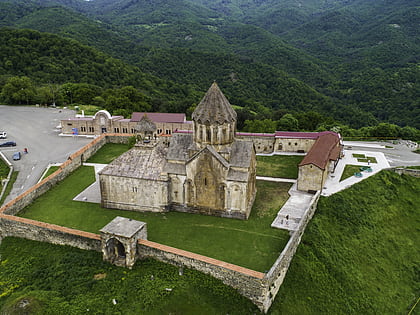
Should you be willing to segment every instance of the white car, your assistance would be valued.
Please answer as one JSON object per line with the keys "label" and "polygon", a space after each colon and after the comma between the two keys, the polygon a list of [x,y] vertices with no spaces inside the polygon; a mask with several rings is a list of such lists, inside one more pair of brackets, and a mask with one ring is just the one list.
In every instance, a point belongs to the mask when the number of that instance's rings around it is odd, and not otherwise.
{"label": "white car", "polygon": [[6,139],[7,137],[7,133],[4,131],[0,131],[0,139]]}

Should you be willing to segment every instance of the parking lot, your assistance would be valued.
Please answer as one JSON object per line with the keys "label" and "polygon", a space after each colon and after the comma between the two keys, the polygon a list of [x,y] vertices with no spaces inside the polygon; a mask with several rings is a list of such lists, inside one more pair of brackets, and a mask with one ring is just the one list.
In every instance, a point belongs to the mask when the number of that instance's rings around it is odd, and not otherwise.
{"label": "parking lot", "polygon": [[[76,114],[72,110],[53,108],[43,108],[20,106],[8,106],[0,105],[0,131],[7,131],[7,139],[0,139],[0,143],[11,141],[15,141],[17,145],[14,147],[0,147],[0,152],[2,152],[13,165],[16,171],[20,171],[18,177],[6,202],[17,196],[38,182],[47,166],[51,163],[62,163],[73,153],[92,140],[87,138],[77,137],[59,137],[60,130],[57,128],[60,124],[61,119],[72,117]],[[14,161],[12,157],[15,152],[21,152],[21,160]],[[27,148],[28,153],[24,153],[24,148]]]}

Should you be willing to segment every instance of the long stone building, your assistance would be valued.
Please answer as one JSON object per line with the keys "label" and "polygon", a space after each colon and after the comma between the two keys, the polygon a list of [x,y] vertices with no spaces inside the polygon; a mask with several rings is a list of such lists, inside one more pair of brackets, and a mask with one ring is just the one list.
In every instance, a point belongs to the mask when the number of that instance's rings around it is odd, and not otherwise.
{"label": "long stone building", "polygon": [[160,135],[170,135],[177,130],[192,130],[192,122],[186,120],[186,115],[179,113],[153,113],[133,112],[131,119],[126,119],[122,116],[112,116],[107,110],[100,110],[93,116],[78,116],[61,121],[62,134],[67,135],[78,135],[97,136],[104,133],[111,133],[136,134],[136,126],[145,114],[156,126],[154,137]]}
{"label": "long stone building", "polygon": [[175,132],[168,146],[157,138],[146,136],[152,134],[154,129],[150,127],[151,120],[148,115],[143,115],[136,128],[142,139],[134,148],[123,154],[99,173],[102,206],[127,210],[142,211],[176,211],[197,213],[242,219],[248,219],[256,193],[256,152],[252,141],[236,138],[236,113],[217,85],[214,82],[193,113],[192,132]]}

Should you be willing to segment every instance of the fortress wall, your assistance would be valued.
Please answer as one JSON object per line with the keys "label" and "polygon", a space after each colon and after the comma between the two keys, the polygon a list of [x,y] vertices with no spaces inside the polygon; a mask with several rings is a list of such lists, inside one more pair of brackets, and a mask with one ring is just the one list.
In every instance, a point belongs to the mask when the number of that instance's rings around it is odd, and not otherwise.
{"label": "fortress wall", "polygon": [[210,275],[220,280],[224,283],[238,290],[239,293],[249,299],[263,311],[263,298],[268,292],[264,277],[264,273],[259,272],[204,256],[145,240],[138,240],[138,252],[141,258],[150,257],[166,263],[178,266],[191,268]]}
{"label": "fortress wall", "polygon": [[67,160],[62,164],[58,170],[14,199],[5,205],[0,209],[0,213],[3,213],[11,215],[16,215],[24,208],[33,202],[37,198],[46,192],[55,185],[62,180],[79,167],[88,159],[93,155],[106,143],[128,143],[129,136],[123,134],[103,134],[92,141],[76,152],[69,156]]}
{"label": "fortress wall", "polygon": [[32,220],[8,215],[0,214],[0,242],[2,237],[17,237],[60,245],[66,245],[87,250],[101,251],[101,243],[99,235],[50,224]]}
{"label": "fortress wall", "polygon": [[265,279],[268,290],[264,298],[262,311],[267,312],[275,298],[284,279],[293,257],[297,249],[307,225],[311,219],[315,212],[320,195],[320,190],[313,197],[311,202],[300,222],[296,230],[291,233],[291,237],[280,255],[269,271],[269,272],[265,274]]}

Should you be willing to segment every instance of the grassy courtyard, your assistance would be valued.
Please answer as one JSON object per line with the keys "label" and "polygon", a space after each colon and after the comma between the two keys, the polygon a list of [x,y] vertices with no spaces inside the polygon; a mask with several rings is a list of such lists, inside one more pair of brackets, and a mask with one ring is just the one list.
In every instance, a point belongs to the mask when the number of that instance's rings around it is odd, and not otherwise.
{"label": "grassy courtyard", "polygon": [[89,163],[93,163],[108,164],[112,162],[112,161],[130,148],[128,144],[123,144],[107,143],[98,150],[99,151],[86,161]]}
{"label": "grassy courtyard", "polygon": [[257,175],[259,176],[276,177],[281,178],[296,179],[298,176],[298,165],[302,160],[304,156],[284,155],[275,155],[271,156],[257,156]]}
{"label": "grassy courtyard", "polygon": [[264,271],[269,269],[282,250],[289,237],[286,231],[271,228],[270,225],[280,208],[288,197],[289,184],[258,181],[257,185],[258,193],[249,220],[245,221],[184,213],[142,213],[101,208],[99,204],[73,201],[72,199],[94,181],[94,167],[82,166],[67,178],[35,201],[20,214],[24,217],[96,233],[116,216],[122,216],[146,222],[148,226],[149,240],[182,249],[198,253],[259,271]]}

